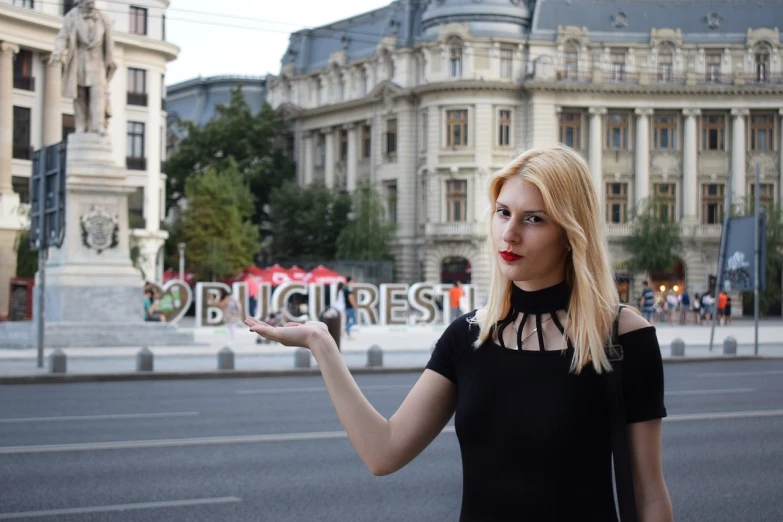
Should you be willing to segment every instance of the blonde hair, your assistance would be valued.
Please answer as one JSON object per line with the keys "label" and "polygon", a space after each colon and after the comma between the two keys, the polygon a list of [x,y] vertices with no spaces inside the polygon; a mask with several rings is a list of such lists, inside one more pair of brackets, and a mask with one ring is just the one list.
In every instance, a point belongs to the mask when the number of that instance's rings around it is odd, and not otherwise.
{"label": "blonde hair", "polygon": [[[571,371],[578,374],[590,362],[598,373],[612,369],[605,350],[618,312],[619,298],[616,288],[605,235],[599,219],[598,201],[587,164],[579,154],[564,146],[550,148],[529,150],[518,156],[492,177],[489,185],[490,213],[494,211],[497,198],[505,181],[516,175],[536,186],[541,192],[546,213],[553,222],[564,229],[571,249],[566,262],[566,281],[571,291],[569,307],[567,312],[574,349]],[[497,260],[490,217],[488,243],[490,248],[491,282],[486,305],[478,311],[471,322],[479,326],[480,332],[475,345],[476,349],[489,340],[494,326],[509,314],[513,282],[503,275]],[[567,336],[563,334],[563,348],[567,347]]]}

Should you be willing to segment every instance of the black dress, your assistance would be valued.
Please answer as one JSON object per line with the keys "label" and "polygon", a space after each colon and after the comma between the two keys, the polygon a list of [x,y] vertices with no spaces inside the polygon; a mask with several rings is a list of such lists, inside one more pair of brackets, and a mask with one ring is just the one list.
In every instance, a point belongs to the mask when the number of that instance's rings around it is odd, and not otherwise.
{"label": "black dress", "polygon": [[[463,494],[460,522],[547,521],[616,522],[611,469],[610,429],[605,384],[590,364],[578,375],[569,372],[573,349],[554,351],[512,350],[488,341],[476,350],[472,346],[478,335],[478,327],[467,323],[474,311],[451,323],[439,340],[427,366],[455,383],[458,393],[455,420],[463,467]],[[627,423],[634,423],[667,416],[663,401],[663,365],[654,326],[619,335],[618,341],[623,348],[623,385]],[[511,314],[497,326],[501,329],[520,314],[541,321],[541,315],[567,308],[569,293],[565,283],[535,292],[525,292],[514,286]]]}

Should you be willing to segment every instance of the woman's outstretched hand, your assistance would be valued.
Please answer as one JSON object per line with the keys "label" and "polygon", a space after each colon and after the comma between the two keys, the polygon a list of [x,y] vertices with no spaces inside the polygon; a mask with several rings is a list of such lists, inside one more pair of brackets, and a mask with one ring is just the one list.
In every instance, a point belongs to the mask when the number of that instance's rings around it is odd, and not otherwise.
{"label": "woman's outstretched hand", "polygon": [[303,324],[291,322],[287,323],[286,326],[278,327],[271,326],[252,317],[247,317],[244,322],[252,331],[265,338],[287,346],[304,347],[312,350],[312,342],[325,334],[329,336],[327,327],[323,322],[315,321],[308,321]]}

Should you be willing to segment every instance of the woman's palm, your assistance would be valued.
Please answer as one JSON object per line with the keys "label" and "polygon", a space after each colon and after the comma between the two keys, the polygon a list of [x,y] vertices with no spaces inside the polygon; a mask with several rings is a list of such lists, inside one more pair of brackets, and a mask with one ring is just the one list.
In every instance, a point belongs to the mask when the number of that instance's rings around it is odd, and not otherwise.
{"label": "woman's palm", "polygon": [[309,349],[311,341],[319,334],[323,331],[328,331],[327,326],[323,322],[315,321],[308,321],[304,323],[289,323],[285,326],[279,327],[274,327],[250,317],[244,321],[251,328],[249,329],[265,338],[287,346],[305,347]]}

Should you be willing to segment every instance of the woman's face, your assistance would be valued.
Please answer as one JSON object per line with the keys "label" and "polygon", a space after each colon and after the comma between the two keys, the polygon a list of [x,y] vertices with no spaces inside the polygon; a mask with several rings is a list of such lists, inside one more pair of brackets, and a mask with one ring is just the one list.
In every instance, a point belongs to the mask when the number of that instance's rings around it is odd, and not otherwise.
{"label": "woman's face", "polygon": [[505,181],[498,196],[492,219],[492,236],[501,272],[521,288],[530,291],[536,290],[557,284],[563,280],[565,274],[566,248],[568,244],[565,232],[560,226],[554,223],[546,213],[541,192],[536,186],[516,176]]}

